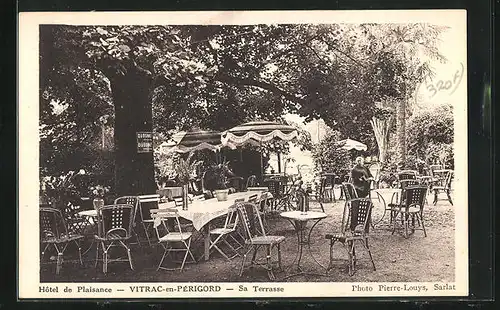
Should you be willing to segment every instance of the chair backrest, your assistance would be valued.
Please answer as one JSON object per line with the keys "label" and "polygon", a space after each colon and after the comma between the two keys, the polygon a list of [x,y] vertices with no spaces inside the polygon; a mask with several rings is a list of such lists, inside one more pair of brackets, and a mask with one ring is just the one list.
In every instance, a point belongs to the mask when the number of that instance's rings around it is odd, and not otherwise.
{"label": "chair backrest", "polygon": [[239,219],[237,208],[237,206],[236,204],[229,207],[224,226],[225,229],[234,229],[237,227]]}
{"label": "chair backrest", "polygon": [[431,175],[432,176],[434,176],[434,171],[437,170],[441,170],[445,168],[442,165],[438,164],[433,164],[435,165],[430,165],[429,168]]}
{"label": "chair backrest", "polygon": [[404,170],[397,173],[399,181],[411,179],[416,179],[417,172],[413,170]]}
{"label": "chair backrest", "polygon": [[453,170],[449,170],[446,174],[445,180],[445,184],[444,185],[446,189],[450,189],[451,188],[451,184],[453,176]]}
{"label": "chair backrest", "polygon": [[264,236],[266,235],[263,223],[259,213],[255,204],[246,202],[248,203],[242,203],[237,205],[237,209],[239,217],[243,225],[244,229],[245,239],[251,242],[252,239],[259,236]]}
{"label": "chair backrest", "polygon": [[139,198],[136,196],[123,196],[115,199],[114,204],[128,204],[133,206],[133,223],[135,224],[137,214],[139,207]]}
{"label": "chair backrest", "polygon": [[106,205],[102,207],[97,210],[98,220],[98,235],[103,238],[106,238],[110,236],[110,234],[124,238],[130,238],[131,236],[133,221],[133,205],[127,204],[115,204],[111,205]]}
{"label": "chair backrest", "polygon": [[371,214],[373,206],[372,201],[368,198],[356,198],[347,202],[345,206],[343,220],[342,222],[343,232],[349,232],[355,234],[365,234],[369,233]]}
{"label": "chair backrest", "polygon": [[422,186],[416,185],[418,186],[410,186],[404,189],[404,190],[401,197],[401,201],[400,205],[405,208],[408,208],[414,206],[419,206],[422,211],[425,203],[425,197],[427,192],[427,188],[426,186]]}
{"label": "chair backrest", "polygon": [[160,238],[158,230],[158,226],[165,220],[169,220],[169,219],[174,221],[174,225],[169,228],[169,225],[164,225],[168,235],[168,233],[177,232],[182,234],[182,227],[178,213],[178,209],[174,208],[163,208],[161,209],[154,209],[150,210],[151,217],[154,221],[154,227],[156,231],[158,238]]}
{"label": "chair backrest", "polygon": [[175,197],[173,200],[176,207],[182,207],[183,205],[183,197]]}
{"label": "chair backrest", "polygon": [[237,198],[239,199],[235,199],[234,203],[237,204],[235,203],[240,203],[245,201],[245,199],[243,198]]}
{"label": "chair backrest", "polygon": [[252,175],[248,177],[247,180],[245,189],[247,189],[249,187],[254,187],[256,184],[256,176],[254,175]]}
{"label": "chair backrest", "polygon": [[143,221],[152,219],[151,216],[150,210],[152,209],[156,209],[158,208],[158,204],[160,200],[160,195],[158,194],[148,194],[146,195],[141,195],[137,196],[139,200],[139,205],[141,220]]}
{"label": "chair backrest", "polygon": [[400,185],[401,189],[405,189],[406,187],[420,185],[420,184],[419,180],[415,179],[404,179],[400,181]]}
{"label": "chair backrest", "polygon": [[346,200],[347,201],[357,198],[357,193],[352,183],[344,182],[343,182],[341,186],[343,192]]}
{"label": "chair backrest", "polygon": [[276,198],[282,197],[284,193],[284,187],[282,181],[279,179],[269,179],[264,182],[270,193]]}
{"label": "chair backrest", "polygon": [[40,236],[41,240],[44,241],[50,239],[58,239],[68,234],[67,227],[61,212],[60,210],[52,208],[44,208],[39,209],[39,218],[40,226],[39,224]]}
{"label": "chair backrest", "polygon": [[252,203],[256,203],[259,199],[259,194],[255,194],[251,195],[248,199],[248,202]]}

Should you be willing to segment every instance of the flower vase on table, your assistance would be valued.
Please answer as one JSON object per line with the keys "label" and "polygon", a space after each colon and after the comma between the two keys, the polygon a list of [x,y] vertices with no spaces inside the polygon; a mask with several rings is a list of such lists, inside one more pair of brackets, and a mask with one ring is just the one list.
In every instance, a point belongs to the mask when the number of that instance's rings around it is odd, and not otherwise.
{"label": "flower vase on table", "polygon": [[93,205],[95,210],[97,210],[102,207],[103,207],[105,203],[104,204],[104,199],[101,197],[97,197],[93,199]]}

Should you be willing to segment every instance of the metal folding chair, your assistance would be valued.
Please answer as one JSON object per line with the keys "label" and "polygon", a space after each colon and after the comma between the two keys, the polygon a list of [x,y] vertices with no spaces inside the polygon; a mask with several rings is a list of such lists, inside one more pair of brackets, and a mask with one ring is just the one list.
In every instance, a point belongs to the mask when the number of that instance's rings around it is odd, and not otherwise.
{"label": "metal folding chair", "polygon": [[153,219],[151,218],[151,214],[149,210],[158,208],[158,204],[160,200],[160,194],[148,194],[146,195],[141,195],[137,196],[139,200],[139,213],[144,233],[147,239],[149,245],[151,246],[151,242],[149,234],[151,229],[153,228]]}
{"label": "metal folding chair", "polygon": [[[210,237],[210,245],[209,250],[216,250],[224,257],[228,260],[230,260],[240,254],[236,251],[242,248],[242,244],[233,236],[237,233],[237,228],[239,220],[236,205],[229,207],[223,226],[214,228],[209,231]],[[220,243],[224,243],[228,247],[230,248],[233,253],[232,257],[228,255],[220,248]],[[237,245],[235,248],[228,240],[230,237]],[[212,237],[216,237],[213,240]]]}
{"label": "metal folding chair", "polygon": [[[162,269],[169,270],[178,270],[182,271],[189,255],[193,262],[197,262],[190,249],[192,238],[192,232],[183,231],[179,218],[178,210],[174,208],[167,208],[165,209],[151,209],[150,212],[154,222],[154,227],[158,239],[158,243],[164,248],[164,253],[156,270]],[[172,253],[181,252],[185,252],[180,268],[168,268],[163,266],[164,259],[171,254]],[[160,226],[164,228],[165,234],[161,235],[158,229]],[[169,225],[168,221],[173,221],[173,225]]]}

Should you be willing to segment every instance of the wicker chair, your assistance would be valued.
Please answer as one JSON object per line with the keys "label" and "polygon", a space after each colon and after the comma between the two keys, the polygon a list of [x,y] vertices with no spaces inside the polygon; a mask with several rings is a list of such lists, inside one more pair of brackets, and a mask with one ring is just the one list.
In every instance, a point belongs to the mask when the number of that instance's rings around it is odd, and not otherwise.
{"label": "wicker chair", "polygon": [[132,221],[133,225],[132,229],[132,233],[135,237],[140,247],[141,245],[140,239],[137,233],[136,224],[137,214],[139,207],[139,198],[136,196],[123,196],[116,199],[115,198],[114,204],[125,204],[132,205],[133,207],[133,216]]}
{"label": "wicker chair", "polygon": [[357,260],[356,256],[355,247],[356,242],[360,243],[366,251],[367,251],[374,270],[376,269],[368,243],[371,214],[373,205],[370,199],[366,198],[354,198],[346,202],[344,209],[341,227],[341,231],[338,233],[328,234],[324,237],[330,241],[330,260],[327,272],[334,267],[333,247],[336,242],[338,242],[342,244],[348,255],[348,272],[351,277],[354,274]]}
{"label": "wicker chair", "polygon": [[404,237],[408,239],[410,226],[410,219],[412,224],[411,229],[413,232],[416,228],[416,222],[420,225],[425,237],[426,235],[427,237],[425,228],[423,214],[427,190],[427,186],[409,186],[403,190],[399,204],[392,205],[391,211],[391,215],[393,219],[393,229],[392,234],[396,231],[398,223],[397,217],[401,215],[401,221],[404,231]]}
{"label": "wicker chair", "polygon": [[[127,204],[115,204],[102,207],[97,210],[98,226],[98,233],[95,237],[97,241],[96,264],[97,265],[99,258],[100,249],[102,249],[103,272],[107,273],[109,263],[111,262],[128,261],[131,269],[134,270],[130,249],[128,245],[132,235],[133,219],[133,215],[134,209],[133,205]],[[117,258],[110,258],[109,251],[115,247],[121,247],[125,249],[127,254],[127,259]]]}
{"label": "wicker chair", "polygon": [[434,192],[434,199],[433,203],[435,206],[437,202],[439,197],[438,197],[441,192],[445,192],[447,196],[447,200],[451,203],[449,204],[453,205],[453,202],[451,196],[451,184],[453,176],[453,171],[451,170],[446,173],[446,175],[444,181],[442,185],[435,185],[431,188]]}
{"label": "wicker chair", "polygon": [[[187,261],[188,255],[191,259],[191,262],[195,263],[196,261],[192,253],[190,248],[192,240],[192,232],[188,231],[184,231],[179,218],[178,210],[174,208],[167,208],[163,209],[151,209],[150,212],[154,222],[154,226],[159,244],[164,248],[164,253],[156,270],[162,269],[169,270],[178,270],[182,271]],[[163,263],[166,257],[173,252],[185,252],[180,268],[168,268],[163,266]],[[158,228],[161,226],[165,229],[165,234],[161,235]],[[173,221],[173,225],[169,225],[168,221]]]}
{"label": "wicker chair", "polygon": [[[269,280],[275,280],[274,269],[272,258],[272,252],[274,248],[277,248],[278,262],[278,267],[282,270],[281,259],[281,253],[280,244],[285,240],[285,236],[280,236],[266,235],[263,223],[259,214],[257,205],[250,203],[241,203],[237,205],[238,214],[244,228],[245,239],[245,243],[243,251],[243,256],[240,271],[240,276],[242,276],[244,271],[247,257],[253,249],[253,253],[250,267],[257,265],[264,265],[267,269]],[[266,264],[261,264],[257,263],[256,258],[257,253],[260,247],[266,247]]]}
{"label": "wicker chair", "polygon": [[78,234],[69,233],[68,227],[60,211],[53,208],[40,208],[39,214],[40,216],[40,223],[39,227],[40,231],[40,240],[43,248],[40,259],[42,260],[46,252],[51,245],[55,249],[57,253],[56,270],[56,274],[59,274],[63,263],[63,256],[69,244],[75,244],[78,249],[80,263],[83,265],[81,252],[80,241],[85,236]]}

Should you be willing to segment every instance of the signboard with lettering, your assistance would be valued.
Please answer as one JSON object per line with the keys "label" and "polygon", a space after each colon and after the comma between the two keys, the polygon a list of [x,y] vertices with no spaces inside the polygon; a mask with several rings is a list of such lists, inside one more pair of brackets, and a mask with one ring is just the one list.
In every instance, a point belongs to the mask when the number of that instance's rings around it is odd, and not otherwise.
{"label": "signboard with lettering", "polygon": [[153,137],[152,132],[137,132],[137,152],[140,153],[149,153],[153,151]]}

